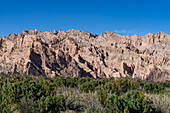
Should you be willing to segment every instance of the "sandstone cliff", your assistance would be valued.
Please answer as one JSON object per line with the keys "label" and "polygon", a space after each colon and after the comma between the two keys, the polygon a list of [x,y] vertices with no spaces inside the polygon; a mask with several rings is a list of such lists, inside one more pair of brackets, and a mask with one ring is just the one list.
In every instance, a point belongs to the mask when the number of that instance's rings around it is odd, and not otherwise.
{"label": "sandstone cliff", "polygon": [[122,77],[126,77],[139,78],[145,80],[150,80],[163,81],[167,80],[170,81],[170,35],[160,32],[156,34],[150,33],[144,36],[132,35],[134,36],[124,36],[111,32],[107,32],[103,33],[99,36],[86,32],[72,29],[68,31],[61,31],[47,32],[43,32],[36,30],[24,31],[19,34],[10,33],[8,37],[0,37],[0,73],[7,74],[22,74],[38,76],[40,75],[44,76],[48,76],[52,77],[57,76],[85,77],[85,76],[97,78]]}

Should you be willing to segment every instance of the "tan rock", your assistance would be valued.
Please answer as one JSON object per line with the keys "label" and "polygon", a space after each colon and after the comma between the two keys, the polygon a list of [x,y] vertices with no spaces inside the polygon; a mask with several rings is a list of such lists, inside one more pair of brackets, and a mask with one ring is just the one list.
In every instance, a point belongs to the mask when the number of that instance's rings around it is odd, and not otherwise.
{"label": "tan rock", "polygon": [[138,78],[146,80],[152,80],[163,81],[170,80],[170,36],[162,32],[156,33],[150,33],[144,36],[135,35],[131,36],[124,36],[111,32],[106,32],[101,34],[100,36],[94,35],[88,32],[86,33],[82,31],[72,29],[68,31],[61,31],[57,32],[55,29],[53,33],[47,32],[41,32],[36,29],[28,31],[29,30],[24,31],[20,34],[16,34],[12,33],[7,37],[0,37],[0,73],[7,74],[25,74],[39,76],[48,76],[52,77],[57,76],[85,77],[103,78],[116,77],[129,77]]}

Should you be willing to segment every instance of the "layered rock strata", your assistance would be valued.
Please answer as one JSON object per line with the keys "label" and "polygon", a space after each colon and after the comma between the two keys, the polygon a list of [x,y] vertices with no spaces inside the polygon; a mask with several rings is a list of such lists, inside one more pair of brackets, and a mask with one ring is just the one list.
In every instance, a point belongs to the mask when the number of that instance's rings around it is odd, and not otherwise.
{"label": "layered rock strata", "polygon": [[150,33],[144,36],[132,35],[134,36],[124,36],[111,32],[107,32],[103,33],[99,36],[90,33],[72,29],[67,31],[58,31],[54,30],[54,32],[43,32],[36,30],[25,31],[16,34],[12,33],[7,37],[0,37],[0,73],[5,74],[22,74],[38,76],[47,76],[51,77],[58,76],[85,77],[103,78],[116,77],[126,77],[139,78],[143,80],[170,81],[170,36],[162,32],[156,33]]}

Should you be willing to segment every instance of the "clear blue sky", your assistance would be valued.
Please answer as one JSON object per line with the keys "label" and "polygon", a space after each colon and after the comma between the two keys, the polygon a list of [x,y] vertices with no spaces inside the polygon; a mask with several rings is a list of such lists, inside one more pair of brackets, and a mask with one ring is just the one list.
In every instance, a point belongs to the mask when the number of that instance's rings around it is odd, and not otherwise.
{"label": "clear blue sky", "polygon": [[119,33],[123,35],[134,35],[132,34],[144,35],[150,32],[156,33],[160,31],[170,34],[170,1],[166,0],[122,0],[43,0],[0,0],[0,36],[6,36],[10,33],[20,33],[24,30],[28,30],[37,29],[43,31],[63,30],[65,31],[69,29],[76,29],[81,30],[86,32],[88,31],[95,34],[99,34],[106,31],[114,32]]}

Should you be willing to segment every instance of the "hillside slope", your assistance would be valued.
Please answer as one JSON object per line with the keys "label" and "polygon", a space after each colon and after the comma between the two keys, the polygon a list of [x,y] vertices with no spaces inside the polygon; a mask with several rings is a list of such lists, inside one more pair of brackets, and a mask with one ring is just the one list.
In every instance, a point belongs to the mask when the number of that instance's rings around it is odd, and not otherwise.
{"label": "hillside slope", "polygon": [[100,36],[94,35],[90,33],[72,29],[67,31],[63,31],[45,32],[41,32],[36,29],[31,31],[26,30],[19,34],[10,33],[8,37],[0,37],[0,73],[5,74],[22,74],[38,76],[47,76],[51,77],[58,76],[85,77],[85,76],[97,78],[122,77],[126,77],[139,78],[143,80],[170,81],[170,35],[160,32],[156,34],[150,33],[144,36],[132,35],[134,36],[124,36],[111,32],[106,32],[101,34]]}

